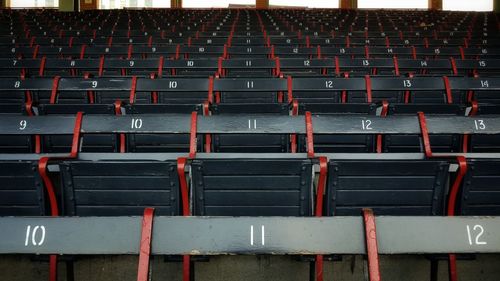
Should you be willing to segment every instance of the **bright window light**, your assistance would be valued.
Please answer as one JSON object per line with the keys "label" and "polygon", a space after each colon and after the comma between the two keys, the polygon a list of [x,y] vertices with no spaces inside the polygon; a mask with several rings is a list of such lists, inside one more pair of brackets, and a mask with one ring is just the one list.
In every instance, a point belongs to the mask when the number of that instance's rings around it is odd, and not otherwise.
{"label": "bright window light", "polygon": [[[358,8],[383,9],[428,9],[428,0],[358,0]],[[452,0],[450,1],[456,1]]]}
{"label": "bright window light", "polygon": [[100,0],[100,9],[111,9],[134,8],[170,8],[170,0]]}
{"label": "bright window light", "polygon": [[170,8],[171,1],[165,0],[152,0],[152,7],[155,8]]}
{"label": "bright window light", "polygon": [[492,11],[493,9],[493,0],[443,0],[443,10],[460,11]]}
{"label": "bright window light", "polygon": [[10,7],[13,8],[55,8],[59,6],[59,0],[11,0],[10,3]]}
{"label": "bright window light", "polygon": [[230,4],[231,5],[242,5],[255,6],[255,0],[182,0],[182,4],[184,8],[228,8]]}
{"label": "bright window light", "polygon": [[270,6],[289,6],[298,7],[319,8],[339,8],[339,1],[335,0],[315,0],[308,2],[309,1],[299,0],[270,0],[269,3]]}

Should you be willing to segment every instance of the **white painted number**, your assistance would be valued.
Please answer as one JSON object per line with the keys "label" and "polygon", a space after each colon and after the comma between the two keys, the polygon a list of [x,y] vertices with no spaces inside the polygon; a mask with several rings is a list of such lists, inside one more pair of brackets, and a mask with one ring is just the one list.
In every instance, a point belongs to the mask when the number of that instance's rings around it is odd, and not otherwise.
{"label": "white painted number", "polygon": [[372,121],[368,119],[366,120],[362,120],[362,129],[365,130],[371,130],[374,129],[370,126],[372,125]]}
{"label": "white painted number", "polygon": [[486,128],[486,124],[485,126],[484,120],[474,120],[475,125],[475,129],[478,130],[485,130]]}
{"label": "white painted number", "polygon": [[[250,227],[250,245],[254,246],[252,245],[256,244],[254,242],[254,227],[252,224]],[[265,226],[263,225],[261,225],[261,245],[264,246],[265,244]]]}
{"label": "white painted number", "polygon": [[20,81],[16,81],[14,85],[14,88],[19,88],[20,86]]}
{"label": "white painted number", "polygon": [[137,118],[132,118],[131,123],[131,128],[134,129],[138,129],[142,128],[142,123],[143,125],[142,119],[139,118],[135,119]]}
{"label": "white painted number", "polygon": [[250,89],[254,88],[254,81],[247,81],[246,86],[249,90]]}
{"label": "white painted number", "polygon": [[485,241],[480,241],[480,239],[484,232],[484,230],[483,226],[479,225],[474,225],[471,231],[471,227],[468,225],[465,227],[467,228],[467,232],[469,245],[487,245],[487,242]]}
{"label": "white painted number", "polygon": [[412,85],[411,80],[403,80],[403,85],[405,88],[409,88],[413,86]]}
{"label": "white painted number", "polygon": [[248,121],[248,128],[251,129],[256,130],[257,128],[257,123],[256,119],[253,119],[253,122],[250,118]]}
{"label": "white painted number", "polygon": [[325,87],[328,88],[333,88],[333,82],[332,80],[328,80],[326,81],[325,82]]}
{"label": "white painted number", "polygon": [[98,82],[96,81],[92,81],[91,83],[91,87],[94,88],[96,88],[98,84]]}
{"label": "white painted number", "polygon": [[480,81],[481,83],[481,87],[484,88],[489,88],[489,84],[488,80],[482,80]]}
{"label": "white painted number", "polygon": [[169,88],[174,89],[176,89],[178,85],[177,81],[169,81]]}
{"label": "white painted number", "polygon": [[[45,226],[41,225],[37,225],[32,228],[29,224],[26,229],[25,245],[26,247],[30,245],[37,246],[41,246],[44,242],[46,234]],[[38,232],[40,232],[39,236]]]}
{"label": "white painted number", "polygon": [[25,129],[27,125],[27,121],[25,120],[21,120],[19,124],[19,130],[23,130]]}

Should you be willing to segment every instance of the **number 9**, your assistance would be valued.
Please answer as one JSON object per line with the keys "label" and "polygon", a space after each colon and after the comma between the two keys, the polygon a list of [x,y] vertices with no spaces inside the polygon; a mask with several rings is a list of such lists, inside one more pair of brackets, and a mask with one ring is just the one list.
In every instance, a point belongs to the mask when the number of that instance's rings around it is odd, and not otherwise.
{"label": "number 9", "polygon": [[25,129],[27,125],[27,121],[25,120],[21,120],[19,124],[19,130],[23,130]]}

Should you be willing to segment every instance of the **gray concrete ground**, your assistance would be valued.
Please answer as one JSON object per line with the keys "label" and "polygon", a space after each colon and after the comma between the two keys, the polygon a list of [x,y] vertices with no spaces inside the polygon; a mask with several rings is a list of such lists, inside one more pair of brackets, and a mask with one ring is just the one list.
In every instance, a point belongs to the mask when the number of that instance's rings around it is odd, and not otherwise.
{"label": "gray concrete ground", "polygon": [[[254,256],[223,256],[210,258],[210,262],[196,262],[196,281],[248,281],[271,280],[303,281],[308,280],[309,266],[307,262],[294,261],[291,257],[275,256],[271,257],[267,256],[258,257]],[[79,257],[74,264],[75,281],[131,281],[136,280],[136,274],[138,257],[133,256],[94,256],[90,257]],[[417,281],[429,280],[430,262],[422,256],[382,256],[380,263],[383,281]],[[0,281],[39,281],[48,279],[48,266],[46,262],[34,261],[28,256],[0,256]],[[500,255],[478,255],[475,261],[458,261],[459,281],[500,281]],[[364,281],[364,269],[363,256],[344,256],[342,261],[325,263],[325,280],[346,281]],[[181,264],[176,262],[164,262],[163,257],[155,257],[152,262],[152,281],[181,280]],[[448,280],[447,273],[447,262],[441,261],[439,265],[439,281]],[[59,281],[65,281],[65,264],[61,262],[59,271],[60,275]]]}

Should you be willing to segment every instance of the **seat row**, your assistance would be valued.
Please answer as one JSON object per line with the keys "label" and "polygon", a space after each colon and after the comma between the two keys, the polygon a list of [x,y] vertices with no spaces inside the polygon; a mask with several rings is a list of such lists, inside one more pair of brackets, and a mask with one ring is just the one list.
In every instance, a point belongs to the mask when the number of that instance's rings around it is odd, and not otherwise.
{"label": "seat row", "polygon": [[[402,32],[398,32],[391,37],[385,32],[373,34],[364,33],[362,37],[357,37],[351,32],[343,36],[334,32],[321,35],[317,32],[310,35],[303,35],[300,31],[296,34],[290,34],[282,32],[278,35],[270,35],[266,32],[249,32],[231,33],[223,31],[207,32],[198,32],[140,31],[134,30],[114,31],[107,36],[94,30],[90,36],[77,33],[72,36],[62,37],[65,31],[61,31],[58,37],[51,37],[45,33],[39,34],[35,33],[24,37],[8,36],[0,36],[0,46],[17,46],[22,47],[38,45],[42,47],[51,46],[62,46],[103,45],[107,46],[134,45],[154,45],[159,46],[180,44],[182,46],[221,46],[225,45],[232,46],[274,46],[278,47],[285,46],[300,46],[304,47],[319,46],[328,48],[333,46],[340,47],[398,47],[411,46],[428,48],[432,46],[437,47],[449,47],[472,46],[485,48],[498,46],[500,42],[495,38],[471,38],[465,33],[463,37],[453,38],[437,39],[421,37],[417,31],[414,37],[405,38]],[[137,33],[141,35],[132,36]],[[125,34],[120,36],[120,32]]]}
{"label": "seat row", "polygon": [[252,77],[240,78],[192,78],[188,77],[156,78],[121,77],[113,78],[80,78],[66,77],[21,79],[17,78],[0,78],[0,88],[3,92],[0,98],[0,104],[24,104],[28,102],[35,104],[69,104],[73,103],[80,104],[94,103],[111,104],[118,100],[133,103],[153,103],[200,104],[206,101],[213,103],[291,103],[294,99],[301,103],[368,103],[385,101],[393,103],[467,104],[473,101],[481,103],[500,104],[498,93],[500,78],[492,77],[397,77],[366,76],[362,77],[318,77],[256,78]]}
{"label": "seat row", "polygon": [[119,46],[102,45],[98,46],[50,46],[4,47],[0,48],[2,58],[7,59],[34,58],[49,57],[56,58],[61,57],[74,58],[99,58],[103,56],[111,58],[141,58],[162,56],[175,59],[184,58],[236,58],[240,57],[247,58],[272,58],[276,57],[285,58],[323,58],[346,57],[367,59],[374,58],[391,58],[395,56],[405,59],[446,59],[450,58],[459,59],[499,59],[498,48],[470,47],[466,48],[458,47],[416,47],[412,46],[402,47],[385,46],[381,47],[369,47],[365,46],[357,47],[342,46],[336,47],[312,46],[308,47],[292,46],[230,46],[226,45],[214,46],[210,45],[190,46],[184,46],[177,44],[157,45],[147,44],[134,46],[128,44]]}
{"label": "seat row", "polygon": [[[69,135],[71,140],[70,154],[44,154],[32,153],[0,154],[2,178],[9,178],[2,187],[5,216],[24,211],[39,212],[45,210],[43,185],[48,189],[51,207],[56,208],[52,181],[46,171],[60,172],[61,184],[62,208],[69,215],[121,215],[140,214],[145,206],[157,206],[160,213],[167,215],[178,215],[182,204],[183,210],[191,209],[195,215],[253,216],[267,215],[300,216],[312,215],[314,210],[322,210],[323,194],[327,215],[356,215],[363,207],[371,207],[379,214],[398,215],[443,215],[447,193],[457,196],[452,190],[458,188],[465,176],[460,212],[464,214],[496,215],[500,204],[495,182],[500,179],[497,154],[490,153],[440,154],[433,144],[437,139],[430,138],[445,134],[466,135],[470,138],[499,134],[498,116],[468,117],[428,116],[389,117],[339,116],[311,115],[310,111],[303,116],[232,115],[199,116],[194,112],[190,114],[110,116],[98,115],[69,115],[28,117],[22,116],[4,116],[1,120],[0,135],[18,137],[37,135],[41,138]],[[134,134],[143,136],[160,135],[166,137],[187,136],[189,150],[176,153],[162,153],[155,148],[147,153],[79,153],[85,143],[85,136],[104,137],[115,134],[126,137]],[[418,135],[422,140],[425,153],[378,153],[350,154],[343,150],[336,154],[324,153],[320,146],[326,137],[342,140],[342,136],[355,136],[364,134],[403,136]],[[223,143],[227,144],[243,139],[252,141],[255,148],[266,137],[277,135],[304,135],[304,153],[240,153],[229,150],[224,153],[198,153],[200,135],[225,135]],[[314,187],[315,172],[319,172],[318,186]],[[457,172],[458,184],[448,172]],[[189,182],[185,177],[185,171],[189,171]],[[54,162],[46,163],[55,157]],[[187,182],[191,185],[189,192]]]}
{"label": "seat row", "polygon": [[[314,161],[301,158],[285,158],[271,159],[194,159],[189,162],[191,186],[189,207],[192,215],[201,216],[314,216],[317,188],[314,184]],[[141,215],[145,207],[155,207],[157,215],[182,215],[182,201],[180,185],[177,170],[177,160],[143,159],[97,159],[93,156],[86,156],[85,160],[76,159],[59,162],[57,166],[61,176],[60,189],[55,192],[60,195],[61,216],[118,216]],[[354,159],[338,160],[328,161],[328,179],[324,197],[325,207],[324,215],[360,215],[363,208],[372,208],[378,215],[444,215],[449,188],[448,183],[453,180],[449,173],[450,162],[445,160],[416,160],[402,159],[384,160]],[[47,215],[48,202],[38,170],[38,161],[10,161],[0,160],[2,178],[10,177],[1,187],[0,216],[32,216]],[[498,186],[500,182],[499,160],[469,159],[467,163],[469,168],[460,194],[457,215],[500,215],[500,200]]]}
{"label": "seat row", "polygon": [[[378,11],[317,11],[308,11],[308,16],[297,15],[295,11],[290,10],[282,14],[277,11],[215,10],[195,11],[184,10],[180,11],[128,11],[105,13],[87,11],[83,13],[62,15],[45,12],[48,20],[41,19],[39,15],[22,12],[16,12],[6,13],[4,17],[5,27],[9,26],[13,29],[29,30],[46,32],[44,28],[55,30],[75,30],[79,31],[92,30],[94,25],[103,34],[108,35],[116,29],[126,29],[132,26],[144,29],[155,29],[166,26],[188,32],[198,28],[205,29],[210,27],[215,30],[231,30],[234,26],[235,30],[250,28],[257,29],[261,27],[267,27],[270,31],[283,29],[292,32],[301,30],[307,35],[307,31],[329,33],[331,29],[359,33],[361,38],[366,30],[373,33],[373,29],[380,31],[389,30],[419,32],[425,37],[450,36],[450,32],[456,32],[459,36],[467,35],[467,31],[496,31],[496,17],[492,14],[488,14],[437,12],[431,16],[420,13],[410,14],[382,13]],[[439,28],[436,32],[432,27],[439,24]]]}
{"label": "seat row", "polygon": [[426,60],[404,59],[394,57],[385,59],[376,58],[366,59],[353,59],[344,57],[303,59],[299,58],[279,58],[269,59],[247,58],[227,59],[221,58],[169,59],[162,56],[148,59],[130,57],[126,59],[106,58],[104,56],[98,59],[68,59],[44,57],[40,59],[0,59],[0,72],[4,77],[73,76],[90,76],[94,77],[109,76],[129,76],[136,75],[149,77],[152,73],[159,77],[164,76],[207,76],[211,75],[233,77],[268,77],[284,75],[299,76],[345,76],[347,72],[348,76],[370,75],[435,75],[492,76],[500,74],[500,60],[494,59],[467,60],[457,59],[434,59]]}

